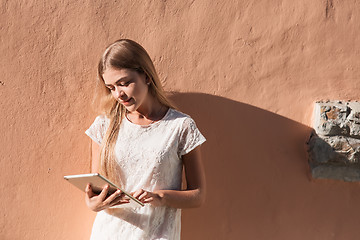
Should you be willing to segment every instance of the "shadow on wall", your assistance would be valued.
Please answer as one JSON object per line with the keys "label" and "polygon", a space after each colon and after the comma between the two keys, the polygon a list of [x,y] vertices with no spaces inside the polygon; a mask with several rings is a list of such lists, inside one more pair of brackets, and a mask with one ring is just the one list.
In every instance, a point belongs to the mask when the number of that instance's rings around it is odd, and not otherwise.
{"label": "shadow on wall", "polygon": [[[188,114],[196,121],[197,125],[207,140],[202,146],[203,160],[206,172],[207,182],[207,197],[205,205],[198,209],[183,210],[182,225],[182,239],[272,239],[270,237],[278,237],[279,225],[293,224],[286,222],[287,218],[282,217],[284,212],[300,199],[309,180],[309,174],[305,147],[305,143],[310,134],[312,129],[299,123],[262,109],[221,97],[198,93],[175,93],[169,97],[183,112]],[[301,204],[297,211],[304,211],[305,206]]]}

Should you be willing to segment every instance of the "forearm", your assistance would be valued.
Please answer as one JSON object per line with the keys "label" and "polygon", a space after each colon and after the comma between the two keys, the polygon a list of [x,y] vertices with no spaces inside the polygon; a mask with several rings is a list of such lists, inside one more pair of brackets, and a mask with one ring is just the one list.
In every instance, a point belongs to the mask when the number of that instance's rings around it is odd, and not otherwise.
{"label": "forearm", "polygon": [[142,189],[137,191],[133,193],[133,196],[138,199],[145,203],[149,203],[155,206],[166,206],[176,208],[194,208],[198,207],[202,205],[205,199],[206,191],[206,187],[205,176],[203,168],[201,161],[200,149],[201,148],[197,147],[187,154],[183,155],[183,159],[186,178],[186,190],[159,190],[151,192]]}
{"label": "forearm", "polygon": [[176,208],[193,208],[200,207],[203,203],[205,199],[205,190],[197,189],[193,189],[195,190],[183,190],[179,191],[175,190],[159,190],[155,192],[158,195],[160,199],[161,205]]}

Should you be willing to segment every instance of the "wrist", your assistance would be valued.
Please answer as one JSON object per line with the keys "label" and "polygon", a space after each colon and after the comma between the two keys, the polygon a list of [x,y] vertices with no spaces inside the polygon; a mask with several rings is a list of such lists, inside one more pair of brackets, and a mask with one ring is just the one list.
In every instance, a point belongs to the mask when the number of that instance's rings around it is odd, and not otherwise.
{"label": "wrist", "polygon": [[166,204],[166,200],[165,196],[164,191],[160,190],[158,191],[155,192],[155,193],[160,204],[160,206],[165,206]]}

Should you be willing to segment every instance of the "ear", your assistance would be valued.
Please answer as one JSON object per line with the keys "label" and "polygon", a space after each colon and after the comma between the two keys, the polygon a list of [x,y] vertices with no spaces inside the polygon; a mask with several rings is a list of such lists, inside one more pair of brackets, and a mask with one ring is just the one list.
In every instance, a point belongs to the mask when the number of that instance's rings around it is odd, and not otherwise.
{"label": "ear", "polygon": [[145,83],[148,85],[150,85],[150,79],[146,74],[145,79]]}

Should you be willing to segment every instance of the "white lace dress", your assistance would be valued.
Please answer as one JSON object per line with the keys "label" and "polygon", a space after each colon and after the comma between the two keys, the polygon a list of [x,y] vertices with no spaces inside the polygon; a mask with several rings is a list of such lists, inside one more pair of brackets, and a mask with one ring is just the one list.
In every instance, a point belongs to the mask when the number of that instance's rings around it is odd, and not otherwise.
{"label": "white lace dress", "polygon": [[[132,123],[125,117],[121,124],[117,141],[115,147],[115,156],[121,170],[119,174],[124,190],[131,192],[141,189],[149,191],[162,190],[181,190],[182,166],[181,156],[189,152],[206,140],[197,127],[194,120],[188,115],[170,107],[165,116],[160,120],[145,126]],[[169,239],[173,240],[180,239],[181,221],[181,209],[166,207],[154,207],[146,203],[144,207],[135,207],[125,204],[120,207],[98,212],[92,228],[91,239],[101,240],[112,239],[142,240],[149,239]],[[109,119],[100,114],[85,132],[91,139],[100,144],[109,124]]]}

